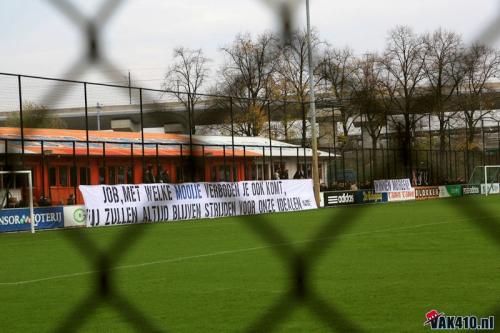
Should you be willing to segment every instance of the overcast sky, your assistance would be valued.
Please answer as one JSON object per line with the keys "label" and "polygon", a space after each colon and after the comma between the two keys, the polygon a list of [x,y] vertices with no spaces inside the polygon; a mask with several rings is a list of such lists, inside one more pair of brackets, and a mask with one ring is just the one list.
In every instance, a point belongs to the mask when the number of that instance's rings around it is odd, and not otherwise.
{"label": "overcast sky", "polygon": [[[172,48],[179,46],[203,49],[206,55],[214,60],[214,64],[220,63],[223,56],[219,48],[229,44],[238,32],[249,32],[255,35],[264,31],[277,29],[276,16],[266,1],[258,0],[128,0],[121,5],[105,27],[102,43],[103,50],[123,76],[129,69],[137,85],[158,88],[162,77],[171,60]],[[381,51],[384,47],[388,30],[399,24],[409,25],[419,32],[432,31],[440,26],[461,33],[466,41],[471,41],[500,14],[500,7],[497,0],[311,0],[311,14],[312,24],[319,32],[320,38],[338,47],[351,46],[358,55],[370,51]],[[83,45],[80,31],[69,19],[61,14],[48,0],[0,0],[0,29],[1,33],[0,72],[7,72],[55,77],[62,77],[69,67],[81,54]],[[92,16],[102,1],[88,0],[73,0],[72,3],[88,16]],[[103,82],[114,81],[106,76],[102,69],[92,68],[81,79]],[[299,26],[305,26],[305,1],[298,1],[296,21]]]}

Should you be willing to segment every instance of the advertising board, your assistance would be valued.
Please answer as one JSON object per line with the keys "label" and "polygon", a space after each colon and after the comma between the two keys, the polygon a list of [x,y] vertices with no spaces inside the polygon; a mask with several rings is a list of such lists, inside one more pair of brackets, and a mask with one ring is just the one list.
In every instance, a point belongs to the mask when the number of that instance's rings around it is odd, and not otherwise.
{"label": "advertising board", "polygon": [[[29,208],[16,208],[14,209],[4,209],[0,210],[0,232],[23,231],[31,231],[31,221],[29,221]],[[63,207],[35,207],[34,209],[35,229],[45,229],[60,228],[64,227],[63,211]]]}
{"label": "advertising board", "polygon": [[415,187],[415,196],[416,200],[423,200],[435,198],[439,198],[440,196],[440,190],[439,186],[425,186],[421,187]]}
{"label": "advertising board", "polygon": [[408,201],[415,200],[415,189],[409,191],[388,192],[388,201],[391,202],[395,202]]}
{"label": "advertising board", "polygon": [[439,197],[442,198],[457,197],[462,196],[462,186],[460,185],[447,185],[443,186],[439,186]]}
{"label": "advertising board", "polygon": [[324,192],[324,202],[325,206],[329,206],[348,205],[353,204],[355,203],[355,199],[356,191],[334,191],[330,192]]}
{"label": "advertising board", "polygon": [[467,185],[462,185],[462,192],[464,196],[467,195],[476,195],[481,194],[481,189],[480,185],[470,184],[465,184]]}
{"label": "advertising board", "polygon": [[355,197],[355,202],[359,204],[376,203],[388,202],[388,193],[384,192],[385,193],[377,193],[373,190],[361,190],[356,192]]}
{"label": "advertising board", "polygon": [[64,227],[84,227],[86,224],[86,211],[85,206],[81,205],[75,205],[71,206],[64,206],[63,210],[64,216]]}
{"label": "advertising board", "polygon": [[499,194],[500,192],[500,184],[498,183],[491,183],[487,184],[481,184],[481,194],[487,194],[485,193],[492,194]]}

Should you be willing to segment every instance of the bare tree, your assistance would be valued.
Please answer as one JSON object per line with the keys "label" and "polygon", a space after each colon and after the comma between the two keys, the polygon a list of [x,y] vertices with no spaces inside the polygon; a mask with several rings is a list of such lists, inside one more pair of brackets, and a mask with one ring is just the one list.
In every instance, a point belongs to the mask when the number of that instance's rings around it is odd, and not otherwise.
{"label": "bare tree", "polygon": [[[291,90],[292,98],[296,100],[300,108],[302,123],[302,146],[306,147],[307,139],[306,135],[307,131],[307,114],[306,105],[309,100],[309,80],[311,79],[308,70],[308,54],[307,31],[303,30],[296,30],[292,32],[290,40],[281,47],[281,55],[278,70],[279,74]],[[320,43],[317,32],[313,31],[311,34],[311,44],[313,51],[316,50]]]}
{"label": "bare tree", "polygon": [[[237,35],[232,45],[221,49],[228,57],[228,61],[221,67],[221,79],[217,91],[226,95],[233,96],[231,106],[227,105],[228,99],[219,100],[218,103],[225,102],[225,109],[232,107],[235,130],[239,135],[254,136],[260,135],[264,128],[264,124],[267,117],[266,106],[271,95],[273,78],[278,63],[276,45],[276,38],[270,33],[263,33],[254,42],[249,34]],[[229,121],[226,116],[225,122]]]}
{"label": "bare tree", "polygon": [[329,47],[325,51],[322,59],[318,67],[318,71],[321,79],[326,83],[326,93],[332,94],[339,104],[338,109],[340,113],[343,133],[343,137],[347,138],[349,130],[357,116],[352,107],[348,104],[352,93],[352,82],[354,73],[356,69],[355,62],[355,58],[351,49],[347,48],[343,49],[337,49]]}
{"label": "bare tree", "polygon": [[[23,102],[23,128],[49,128],[62,129],[67,128],[67,124],[61,118],[50,116],[50,111],[47,107],[30,102]],[[20,127],[20,112],[13,112],[9,113],[5,122],[5,126],[10,127]]]}
{"label": "bare tree", "polygon": [[385,88],[395,109],[403,118],[391,117],[396,128],[401,134],[401,147],[404,151],[403,158],[403,162],[408,169],[412,164],[411,148],[415,130],[415,124],[422,116],[419,112],[419,95],[422,89],[419,85],[424,78],[425,50],[422,38],[417,36],[408,26],[398,26],[389,32],[388,42],[382,62],[386,69],[389,75],[386,75],[383,81]]}
{"label": "bare tree", "polygon": [[277,135],[283,137],[285,141],[288,141],[299,136],[296,129],[297,119],[300,112],[300,108],[297,103],[295,95],[294,89],[289,83],[287,79],[280,75],[276,75],[276,79],[272,82],[271,93],[271,99],[275,101],[273,114],[278,114],[280,125],[277,129]]}
{"label": "bare tree", "polygon": [[431,107],[431,114],[437,116],[439,124],[439,144],[440,156],[439,165],[441,166],[439,176],[446,175],[445,155],[446,145],[446,130],[449,125],[449,121],[452,116],[456,114],[452,100],[463,78],[464,74],[461,58],[463,50],[460,36],[453,32],[438,29],[433,33],[424,36],[424,45],[426,52],[424,64],[425,81],[426,89],[430,95],[429,99]]}
{"label": "bare tree", "polygon": [[[361,123],[362,129],[368,133],[371,139],[372,149],[375,155],[377,147],[377,143],[386,121],[386,110],[387,104],[384,103],[384,90],[381,84],[381,79],[382,69],[377,55],[367,55],[366,59],[360,59],[356,61],[355,68],[352,77],[352,89],[351,106],[361,118]],[[373,168],[377,171],[377,160],[376,155],[373,161]]]}
{"label": "bare tree", "polygon": [[500,53],[496,50],[490,47],[483,45],[475,44],[468,48],[463,56],[464,76],[463,82],[458,86],[457,105],[463,112],[468,131],[467,135],[466,146],[467,151],[474,140],[476,132],[476,125],[487,115],[492,112],[493,104],[493,99],[486,84],[492,79],[498,77],[500,66]]}
{"label": "bare tree", "polygon": [[179,47],[174,50],[174,62],[169,68],[164,79],[163,88],[172,92],[185,107],[188,112],[188,126],[191,134],[195,134],[195,107],[200,99],[199,91],[205,82],[209,72],[207,65],[209,59],[205,58],[201,49],[193,50],[187,48]]}

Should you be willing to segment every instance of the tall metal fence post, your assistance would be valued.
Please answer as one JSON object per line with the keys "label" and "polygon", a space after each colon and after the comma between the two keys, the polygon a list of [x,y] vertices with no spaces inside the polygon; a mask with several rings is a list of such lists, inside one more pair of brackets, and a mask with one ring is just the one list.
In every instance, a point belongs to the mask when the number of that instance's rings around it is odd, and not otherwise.
{"label": "tall metal fence post", "polygon": [[246,146],[243,146],[243,155],[244,171],[243,169],[244,173],[244,180],[248,180],[247,169],[247,165],[246,150]]}
{"label": "tall metal fence post", "polygon": [[25,143],[24,132],[23,111],[22,86],[21,77],[21,76],[22,75],[17,75],[18,81],[18,87],[19,107],[19,116],[20,124],[21,144],[21,160],[23,168],[24,170],[25,160]]}
{"label": "tall metal fence post", "polygon": [[273,156],[272,149],[272,140],[271,121],[270,102],[269,100],[267,103],[268,124],[269,147],[270,151],[270,179],[273,179],[274,175]]}
{"label": "tall metal fence post", "polygon": [[202,179],[205,183],[206,179],[206,174],[205,167],[206,163],[205,150],[205,146],[203,143],[202,148],[202,166],[203,164],[202,173]]}
{"label": "tall metal fence post", "polygon": [[232,181],[236,181],[237,177],[235,173],[236,169],[235,167],[236,165],[235,158],[235,154],[234,135],[234,117],[233,104],[233,100],[231,96],[230,98],[230,106],[231,134],[232,155],[232,171],[233,177]]}
{"label": "tall metal fence post", "polygon": [[497,152],[497,159],[496,163],[497,165],[500,161],[499,159],[500,153],[500,121],[497,121],[497,139],[498,143]]}
{"label": "tall metal fence post", "polygon": [[334,174],[332,178],[332,182],[337,176],[337,170],[336,151],[336,129],[337,125],[335,119],[335,109],[336,108],[332,107],[332,124],[333,130],[332,128],[333,136],[333,144],[334,164]]}
{"label": "tall metal fence post", "polygon": [[[129,185],[131,180],[132,180],[132,184],[133,183],[137,182],[135,180],[134,160],[134,145],[132,142],[130,145],[130,163],[131,163],[129,167],[131,171],[131,179],[128,179],[127,178],[127,182]],[[128,173],[127,174],[128,176]]]}
{"label": "tall metal fence post", "polygon": [[364,125],[363,118],[363,114],[360,114],[360,120],[361,126],[360,124],[361,134],[361,146],[362,156],[361,160],[362,166],[363,179],[363,183],[366,183],[365,165],[365,161],[364,138],[364,131],[363,129]]}
{"label": "tall metal fence post", "polygon": [[188,159],[189,163],[189,177],[190,181],[194,182],[195,172],[196,166],[195,159],[193,151],[193,137],[192,139],[193,132],[194,128],[195,130],[194,112],[194,108],[192,102],[196,97],[195,94],[193,97],[190,92],[189,94],[188,92],[188,112],[189,134],[189,155]]}
{"label": "tall metal fence post", "polygon": [[[142,181],[144,181],[144,177],[146,168],[145,155],[145,148],[144,129],[143,108],[143,99],[142,88],[139,88],[139,92],[140,112],[140,117],[141,137],[142,157]],[[181,168],[182,170],[182,166],[181,164]]]}
{"label": "tall metal fence post", "polygon": [[74,140],[72,143],[73,164],[73,170],[74,174],[70,172],[70,181],[73,180],[74,204],[76,204],[77,202],[77,183],[78,175],[77,171],[76,152],[76,143]]}
{"label": "tall metal fence post", "polygon": [[484,122],[483,118],[481,121],[482,143],[482,164],[484,165],[488,164],[486,162],[486,154],[485,139]]}
{"label": "tall metal fence post", "polygon": [[[87,168],[90,168],[90,151],[89,136],[89,132],[88,111],[88,106],[87,87],[87,83],[85,82],[83,83],[84,89],[84,103],[85,119],[85,123],[86,143],[86,152]],[[91,183],[90,177],[88,181],[89,186]]]}
{"label": "tall metal fence post", "polygon": [[387,110],[384,111],[385,121],[385,127],[386,141],[387,159],[387,177],[390,178],[390,171],[389,154],[390,150],[389,141],[388,127],[389,127],[388,123],[388,119]]}
{"label": "tall metal fence post", "polygon": [[42,187],[41,192],[43,197],[45,197],[45,157],[44,146],[44,142],[42,139],[41,141],[41,183]]}
{"label": "tall metal fence post", "polygon": [[226,146],[224,143],[223,150],[223,165],[224,181],[228,182],[227,175],[227,170],[226,153]]}
{"label": "tall metal fence post", "polygon": [[[179,175],[177,175],[177,178],[181,181],[179,182],[184,182],[184,170],[183,166],[184,162],[183,151],[183,143],[179,144],[179,148],[180,152],[179,157],[180,160]],[[144,171],[143,172],[144,174]]]}
{"label": "tall metal fence post", "polygon": [[465,121],[465,140],[466,142],[464,150],[465,154],[464,162],[465,166],[465,178],[468,179],[469,177],[469,150],[468,131],[469,133],[468,125],[467,116],[466,114]]}

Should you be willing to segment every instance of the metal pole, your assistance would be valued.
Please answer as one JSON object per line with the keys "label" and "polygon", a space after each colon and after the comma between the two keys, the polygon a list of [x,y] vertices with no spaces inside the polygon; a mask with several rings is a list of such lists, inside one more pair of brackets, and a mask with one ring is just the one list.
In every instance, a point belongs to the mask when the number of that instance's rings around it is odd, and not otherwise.
{"label": "metal pole", "polygon": [[451,140],[451,126],[449,122],[448,120],[448,142],[449,160],[449,173],[451,177],[453,167],[452,164],[452,157]]}
{"label": "metal pole", "polygon": [[497,123],[497,136],[498,141],[497,158],[497,163],[496,161],[497,165],[499,161],[498,162],[498,157],[500,153],[500,123],[498,120]]}
{"label": "metal pole", "polygon": [[328,179],[326,183],[326,184],[329,189],[332,183],[332,172],[331,155],[331,150],[332,149],[328,148]]}
{"label": "metal pole", "polygon": [[[188,111],[189,133],[189,157],[188,161],[190,162],[189,169],[190,174],[189,177],[190,181],[194,182],[195,167],[195,163],[193,151],[193,144],[192,140],[193,128],[193,124],[194,110],[191,110],[192,106],[191,99],[196,97],[190,95],[192,94],[188,94]],[[190,113],[193,112],[193,115]]]}
{"label": "metal pole", "polygon": [[266,180],[265,177],[265,172],[267,168],[266,167],[265,151],[265,147],[263,145],[262,147],[263,164],[262,170],[263,172],[262,176],[262,180]]}
{"label": "metal pole", "polygon": [[205,146],[203,143],[202,148],[202,156],[203,168],[202,170],[203,174],[202,179],[205,183],[206,179],[206,165],[205,150]]}
{"label": "metal pole", "polygon": [[273,159],[272,148],[272,140],[271,123],[270,104],[269,100],[267,103],[268,123],[268,133],[269,139],[270,159],[270,179],[273,179],[274,173]]}
{"label": "metal pole", "polygon": [[[144,131],[143,112],[143,105],[142,88],[140,88],[139,91],[140,112],[140,116],[141,136],[142,156],[142,177],[144,183],[145,165],[145,148]],[[181,168],[182,170],[182,166],[181,164]]]}
{"label": "metal pole", "polygon": [[244,170],[244,180],[247,180],[247,167],[246,150],[246,146],[243,146],[243,154]]}
{"label": "metal pole", "polygon": [[24,150],[25,145],[24,140],[24,134],[23,113],[23,109],[22,92],[21,79],[21,75],[18,75],[18,83],[19,99],[20,125],[21,143],[21,147],[22,151],[21,152],[21,156],[23,168],[24,170],[25,157],[24,159],[25,148]]}
{"label": "metal pole", "polygon": [[[29,199],[32,204],[33,202],[33,191],[32,176],[32,172],[30,171],[28,171],[28,179],[29,195]],[[31,233],[35,233],[35,227],[34,210],[33,205],[34,204],[30,205],[30,215],[31,229]]]}
{"label": "metal pole", "polygon": [[224,176],[224,180],[225,182],[229,181],[227,179],[227,174],[226,170],[227,166],[226,159],[226,147],[224,144],[223,149],[223,168]]}
{"label": "metal pole", "polygon": [[313,186],[316,203],[319,208],[320,200],[320,186],[319,181],[318,162],[317,143],[316,114],[315,103],[314,84],[314,80],[312,52],[311,39],[310,16],[310,11],[309,0],[306,0],[307,28],[308,59],[309,84],[311,125],[312,139],[312,168]]}
{"label": "metal pole", "polygon": [[159,145],[157,142],[155,146],[156,150],[156,182],[159,183],[160,169],[161,168],[159,154]]}
{"label": "metal pole", "polygon": [[465,178],[468,179],[469,173],[469,150],[468,131],[468,124],[467,117],[466,115],[465,122],[465,140],[466,142],[464,152],[465,155],[464,160],[465,168],[464,166],[465,172]]}
{"label": "metal pole", "polygon": [[131,183],[130,181],[132,180],[132,184],[136,183],[135,182],[135,178],[134,161],[134,150],[133,143],[131,143],[130,146],[130,152],[131,156],[130,160],[131,166],[130,164],[131,175],[131,179],[127,179],[127,183],[129,184]]}
{"label": "metal pole", "polygon": [[235,155],[234,136],[234,121],[233,104],[233,100],[231,96],[230,99],[230,107],[231,127],[231,134],[232,154],[232,165],[233,181],[236,181],[235,168]]}
{"label": "metal pole", "polygon": [[390,171],[389,154],[390,150],[389,149],[389,142],[388,127],[388,123],[387,110],[384,111],[385,119],[385,125],[386,141],[387,159],[387,176],[389,179],[390,175]]}
{"label": "metal pole", "polygon": [[[88,114],[88,108],[87,89],[87,83],[84,83],[84,93],[85,113],[85,122],[86,140],[87,160],[87,167],[90,167],[90,154],[89,137],[89,133]],[[88,184],[91,184],[90,179],[88,179]]]}
{"label": "metal pole", "polygon": [[132,102],[131,89],[131,75],[129,70],[128,73],[128,78],[129,94],[129,103],[131,106]]}
{"label": "metal pole", "polygon": [[332,107],[332,116],[333,136],[333,144],[334,164],[334,171],[332,179],[332,184],[333,182],[333,180],[336,179],[337,175],[337,168],[336,149],[336,136],[337,124],[335,121],[335,116],[334,107]]}
{"label": "metal pole", "polygon": [[97,125],[97,130],[99,131],[101,130],[100,121],[101,106],[100,106],[99,102],[97,102],[96,109]]}
{"label": "metal pole", "polygon": [[[102,142],[102,151],[103,149],[102,156],[103,156],[102,163],[103,170],[104,184],[106,184],[106,165],[106,141]],[[108,181],[109,183],[109,178]]]}
{"label": "metal pole", "polygon": [[45,197],[45,159],[44,146],[44,142],[45,141],[41,140],[41,173],[42,191],[42,196]]}
{"label": "metal pole", "polygon": [[483,165],[486,165],[486,160],[485,162],[486,157],[485,146],[485,141],[484,124],[484,120],[481,120],[481,124],[482,140],[482,149]]}
{"label": "metal pole", "polygon": [[[76,143],[74,140],[72,143],[73,152],[72,150],[73,156],[73,160],[74,182],[73,186],[74,198],[74,202],[73,204],[77,205],[77,183],[78,175],[77,171],[76,152]],[[72,176],[70,171],[70,181]]]}
{"label": "metal pole", "polygon": [[361,161],[362,165],[363,181],[365,183],[366,183],[365,166],[365,156],[364,141],[364,137],[363,124],[364,126],[363,119],[363,114],[360,115],[361,123],[361,143],[362,157]]}
{"label": "metal pole", "polygon": [[[8,140],[6,139],[4,139],[5,153],[4,160],[5,166],[5,170],[7,170],[9,169],[8,164],[9,164],[8,157]],[[42,141],[42,151],[43,149],[43,139]]]}

